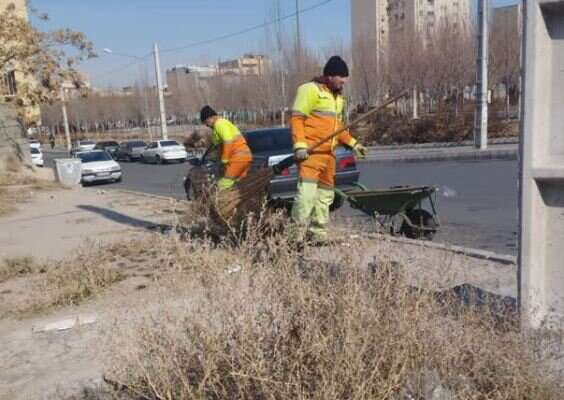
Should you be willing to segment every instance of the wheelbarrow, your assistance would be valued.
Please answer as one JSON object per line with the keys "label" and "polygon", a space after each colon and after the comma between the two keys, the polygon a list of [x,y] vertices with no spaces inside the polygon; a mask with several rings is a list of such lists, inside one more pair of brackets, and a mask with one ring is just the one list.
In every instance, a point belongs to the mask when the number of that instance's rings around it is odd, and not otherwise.
{"label": "wheelbarrow", "polygon": [[[336,196],[344,197],[353,209],[357,209],[374,218],[383,230],[395,236],[404,236],[415,239],[433,240],[440,224],[436,209],[436,199],[438,188],[431,186],[399,186],[386,189],[368,190],[365,186],[357,184],[359,190],[344,192],[335,188]],[[425,209],[423,203],[429,204]]]}

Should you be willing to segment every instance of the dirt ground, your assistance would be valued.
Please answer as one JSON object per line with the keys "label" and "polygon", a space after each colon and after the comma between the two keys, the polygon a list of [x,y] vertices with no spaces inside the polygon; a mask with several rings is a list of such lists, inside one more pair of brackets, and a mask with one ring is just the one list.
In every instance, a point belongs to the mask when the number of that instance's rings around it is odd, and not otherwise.
{"label": "dirt ground", "polygon": [[[0,282],[0,358],[2,365],[0,372],[0,399],[45,398],[48,393],[61,393],[100,381],[102,366],[96,356],[108,298],[114,300],[126,292],[129,296],[147,285],[150,280],[150,270],[141,259],[133,266],[118,262],[127,272],[123,281],[113,287],[105,299],[96,298],[76,307],[53,307],[45,311],[35,312],[27,306],[37,294],[37,282],[42,275],[36,274],[19,276]],[[126,237],[132,241],[158,239],[167,228],[175,224],[177,217],[174,210],[177,205],[169,200],[95,188],[81,189],[36,192],[31,202],[19,205],[19,210],[0,219],[0,262],[23,258],[36,265],[72,257],[79,252],[90,253],[93,248],[105,246],[122,241]],[[92,322],[67,330],[50,330],[48,324],[77,319]]]}
{"label": "dirt ground", "polygon": [[[121,323],[134,315],[142,315],[165,299],[182,304],[189,304],[188,296],[195,296],[197,284],[179,296],[168,288],[178,285],[179,271],[174,270],[184,263],[197,263],[188,249],[183,252],[184,261],[174,260],[174,253],[167,254],[167,247],[181,242],[173,227],[181,219],[187,203],[180,203],[167,199],[126,192],[110,191],[94,187],[86,189],[66,190],[39,193],[28,203],[22,204],[17,212],[0,218],[0,260],[19,260],[23,272],[0,280],[0,399],[25,399],[64,398],[86,386],[94,387],[102,382],[103,373],[107,369],[103,357],[104,341],[120,328]],[[421,250],[408,243],[351,235],[349,241],[333,251],[347,252],[370,268],[389,259],[414,266],[411,272],[414,284],[418,281],[443,289],[466,283],[481,285],[500,296],[514,295],[516,288],[515,265],[484,259],[471,259],[459,254],[454,255],[444,249]],[[41,282],[45,281],[44,262],[52,267],[70,260],[82,260],[84,271],[97,267],[98,259],[100,265],[107,265],[121,275],[106,286],[87,277],[86,286],[93,285],[102,289],[77,301],[50,303],[43,307],[38,307],[33,303],[44,295],[49,297],[48,288],[42,289]],[[305,256],[319,260],[337,258],[330,253],[316,250]],[[209,254],[221,263],[230,264],[229,258],[210,249]],[[226,276],[237,276],[239,265],[225,271]],[[166,280],[177,282],[167,286]]]}

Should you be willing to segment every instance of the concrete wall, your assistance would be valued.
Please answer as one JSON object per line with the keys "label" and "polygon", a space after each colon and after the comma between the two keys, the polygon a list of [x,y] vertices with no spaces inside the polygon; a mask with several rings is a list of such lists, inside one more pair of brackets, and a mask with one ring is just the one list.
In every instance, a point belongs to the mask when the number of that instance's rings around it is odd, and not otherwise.
{"label": "concrete wall", "polygon": [[524,97],[522,121],[521,175],[520,240],[520,302],[525,325],[535,329],[543,326],[564,327],[564,258],[562,254],[564,237],[564,0],[527,0],[525,10],[524,73]]}

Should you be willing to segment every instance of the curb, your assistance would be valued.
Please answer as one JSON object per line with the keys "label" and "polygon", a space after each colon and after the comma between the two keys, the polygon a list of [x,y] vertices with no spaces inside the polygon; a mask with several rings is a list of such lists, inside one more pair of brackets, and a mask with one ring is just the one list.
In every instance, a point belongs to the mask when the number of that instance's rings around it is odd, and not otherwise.
{"label": "curb", "polygon": [[[444,148],[461,147],[469,147],[474,145],[474,142],[466,140],[461,142],[441,142],[419,143],[398,144],[384,145],[371,145],[366,148],[373,149],[392,149],[394,150],[411,149]],[[489,145],[496,145],[519,144],[519,137],[511,137],[507,138],[503,138],[491,139],[488,142]]]}
{"label": "curb", "polygon": [[517,265],[517,257],[493,252],[489,251],[454,245],[449,245],[445,244],[399,237],[394,237],[389,235],[370,233],[365,237],[381,240],[385,240],[397,243],[413,245],[428,248],[446,251],[478,259],[491,261],[506,265]]}
{"label": "curb", "polygon": [[[376,154],[369,154],[366,160],[360,160],[360,162],[370,162],[379,163],[403,161],[404,162],[439,161],[459,160],[460,161],[494,160],[517,160],[519,153],[518,149],[493,149],[491,150],[484,150],[452,152],[444,152],[444,154],[396,154],[392,155]],[[380,149],[378,152],[382,152]]]}

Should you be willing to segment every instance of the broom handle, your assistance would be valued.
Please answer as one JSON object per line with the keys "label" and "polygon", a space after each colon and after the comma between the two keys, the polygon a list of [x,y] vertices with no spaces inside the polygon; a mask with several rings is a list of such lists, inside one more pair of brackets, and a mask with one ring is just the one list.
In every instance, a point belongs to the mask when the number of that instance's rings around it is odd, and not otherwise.
{"label": "broom handle", "polygon": [[341,128],[333,133],[327,137],[316,143],[308,148],[308,153],[310,153],[314,150],[330,140],[331,140],[345,131],[365,120],[377,112],[383,109],[407,95],[408,95],[407,89],[397,96],[370,110],[347,125]]}
{"label": "broom handle", "polygon": [[[406,90],[399,95],[385,102],[379,106],[369,111],[353,121],[346,126],[338,130],[332,134],[313,145],[307,149],[308,153],[309,153],[328,141],[332,139],[346,130],[355,125],[365,120],[372,115],[398,100],[403,97],[410,93]],[[294,155],[291,155],[278,163],[277,165],[273,166],[273,170],[275,174],[280,174],[282,170],[291,166],[295,164],[296,160]]]}

